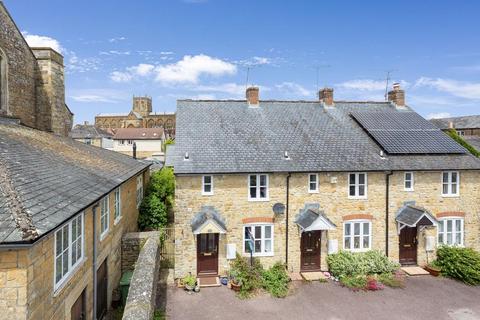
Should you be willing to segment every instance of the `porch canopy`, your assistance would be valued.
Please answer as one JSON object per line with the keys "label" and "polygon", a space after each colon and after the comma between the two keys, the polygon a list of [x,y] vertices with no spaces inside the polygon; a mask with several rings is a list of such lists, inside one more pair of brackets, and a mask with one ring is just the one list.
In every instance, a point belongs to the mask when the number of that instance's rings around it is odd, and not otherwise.
{"label": "porch canopy", "polygon": [[192,232],[196,235],[206,233],[220,233],[222,234],[226,233],[226,226],[224,218],[220,214],[213,206],[202,206],[200,212],[196,213],[191,222]]}
{"label": "porch canopy", "polygon": [[423,226],[436,226],[438,222],[435,217],[431,214],[425,209],[411,204],[407,204],[399,210],[397,214],[396,219],[398,226],[399,231],[406,226],[410,227]]}
{"label": "porch canopy", "polygon": [[336,229],[336,225],[331,222],[327,217],[324,212],[319,210],[319,205],[315,204],[307,204],[304,209],[302,209],[297,217],[296,216],[295,223],[304,231],[330,230]]}

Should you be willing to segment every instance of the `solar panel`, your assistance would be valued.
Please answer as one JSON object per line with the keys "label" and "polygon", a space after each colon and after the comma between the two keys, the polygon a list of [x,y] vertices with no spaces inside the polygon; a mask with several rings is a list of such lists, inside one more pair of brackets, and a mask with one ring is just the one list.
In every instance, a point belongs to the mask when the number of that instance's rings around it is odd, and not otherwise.
{"label": "solar panel", "polygon": [[466,152],[464,148],[424,118],[414,112],[352,112],[351,115],[372,137],[388,154],[457,154]]}

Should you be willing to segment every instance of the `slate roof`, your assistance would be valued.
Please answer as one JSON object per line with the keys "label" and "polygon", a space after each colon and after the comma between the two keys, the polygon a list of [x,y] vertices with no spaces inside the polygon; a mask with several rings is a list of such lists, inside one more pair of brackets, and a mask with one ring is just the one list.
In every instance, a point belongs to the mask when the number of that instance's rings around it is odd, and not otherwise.
{"label": "slate roof", "polygon": [[77,124],[72,130],[69,135],[71,138],[75,139],[96,138],[110,138],[114,135],[113,134],[105,130],[98,128],[93,125],[83,125]]}
{"label": "slate roof", "polygon": [[473,115],[469,116],[465,116],[445,118],[433,119],[429,120],[441,129],[449,129],[449,122],[453,123],[455,129],[467,129],[480,128],[480,115]]}
{"label": "slate roof", "polygon": [[[398,109],[387,102],[348,102],[336,101],[334,107],[324,107],[319,101],[260,101],[258,108],[249,107],[245,100],[210,101],[200,100],[178,100],[177,105],[176,126],[177,126],[175,147],[167,156],[168,165],[172,163],[176,174],[218,173],[288,172],[345,171],[421,170],[476,169],[480,169],[480,160],[469,154],[442,154],[432,155],[418,154],[396,155],[387,154],[383,159],[380,155],[381,147],[358,124],[351,116],[351,112],[397,112],[414,113],[409,107]],[[187,151],[189,155],[189,160],[184,160],[184,156]],[[283,156],[288,152],[288,160]]]}
{"label": "slate roof", "polygon": [[213,220],[219,227],[226,231],[226,224],[224,219],[218,211],[212,206],[202,206],[200,211],[194,216],[191,222],[192,232],[196,233],[195,232],[209,220]]}
{"label": "slate roof", "polygon": [[478,151],[480,151],[480,136],[475,136],[467,135],[461,137]]}
{"label": "slate roof", "polygon": [[96,117],[125,117],[129,115],[129,113],[101,113],[96,115],[98,116]]}
{"label": "slate roof", "polygon": [[132,140],[158,140],[162,138],[164,132],[163,128],[118,128],[113,138],[115,140],[131,139]]}
{"label": "slate roof", "polygon": [[60,137],[0,119],[0,243],[8,243],[31,242],[59,226],[85,208],[96,202],[101,197],[142,170],[148,168],[148,164],[140,162],[122,154],[86,145],[69,138]]}
{"label": "slate roof", "polygon": [[[396,221],[409,226],[413,227],[419,224],[426,224],[430,225],[436,223],[437,221],[434,216],[429,213],[426,209],[413,205],[406,205],[400,209],[396,217]],[[426,220],[421,217],[426,217]],[[426,221],[420,221],[424,219]]]}

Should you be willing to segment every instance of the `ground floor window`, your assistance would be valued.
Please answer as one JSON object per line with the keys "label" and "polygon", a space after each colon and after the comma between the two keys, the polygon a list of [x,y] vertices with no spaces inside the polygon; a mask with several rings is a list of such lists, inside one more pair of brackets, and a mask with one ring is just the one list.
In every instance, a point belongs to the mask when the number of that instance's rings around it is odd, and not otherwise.
{"label": "ground floor window", "polygon": [[243,252],[249,255],[250,251],[251,246],[252,247],[254,256],[266,256],[273,255],[273,225],[265,224],[267,225],[250,225],[244,226],[244,248]]}
{"label": "ground floor window", "polygon": [[371,249],[371,221],[349,221],[344,223],[344,250],[358,251],[367,250]]}
{"label": "ground floor window", "polygon": [[438,226],[438,245],[463,245],[464,241],[463,242],[464,236],[464,218],[446,218],[439,221]]}

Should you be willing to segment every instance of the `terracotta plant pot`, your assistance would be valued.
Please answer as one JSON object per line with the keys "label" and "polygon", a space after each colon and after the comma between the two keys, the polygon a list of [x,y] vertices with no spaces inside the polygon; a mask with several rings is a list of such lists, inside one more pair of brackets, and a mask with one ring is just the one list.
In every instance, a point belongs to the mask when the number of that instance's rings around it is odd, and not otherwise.
{"label": "terracotta plant pot", "polygon": [[236,284],[232,282],[230,282],[231,288],[232,290],[236,292],[240,291],[241,287],[241,285],[240,284]]}
{"label": "terracotta plant pot", "polygon": [[434,268],[431,267],[427,265],[427,266],[424,267],[425,270],[429,272],[432,276],[438,277],[440,275],[441,271],[440,269]]}

